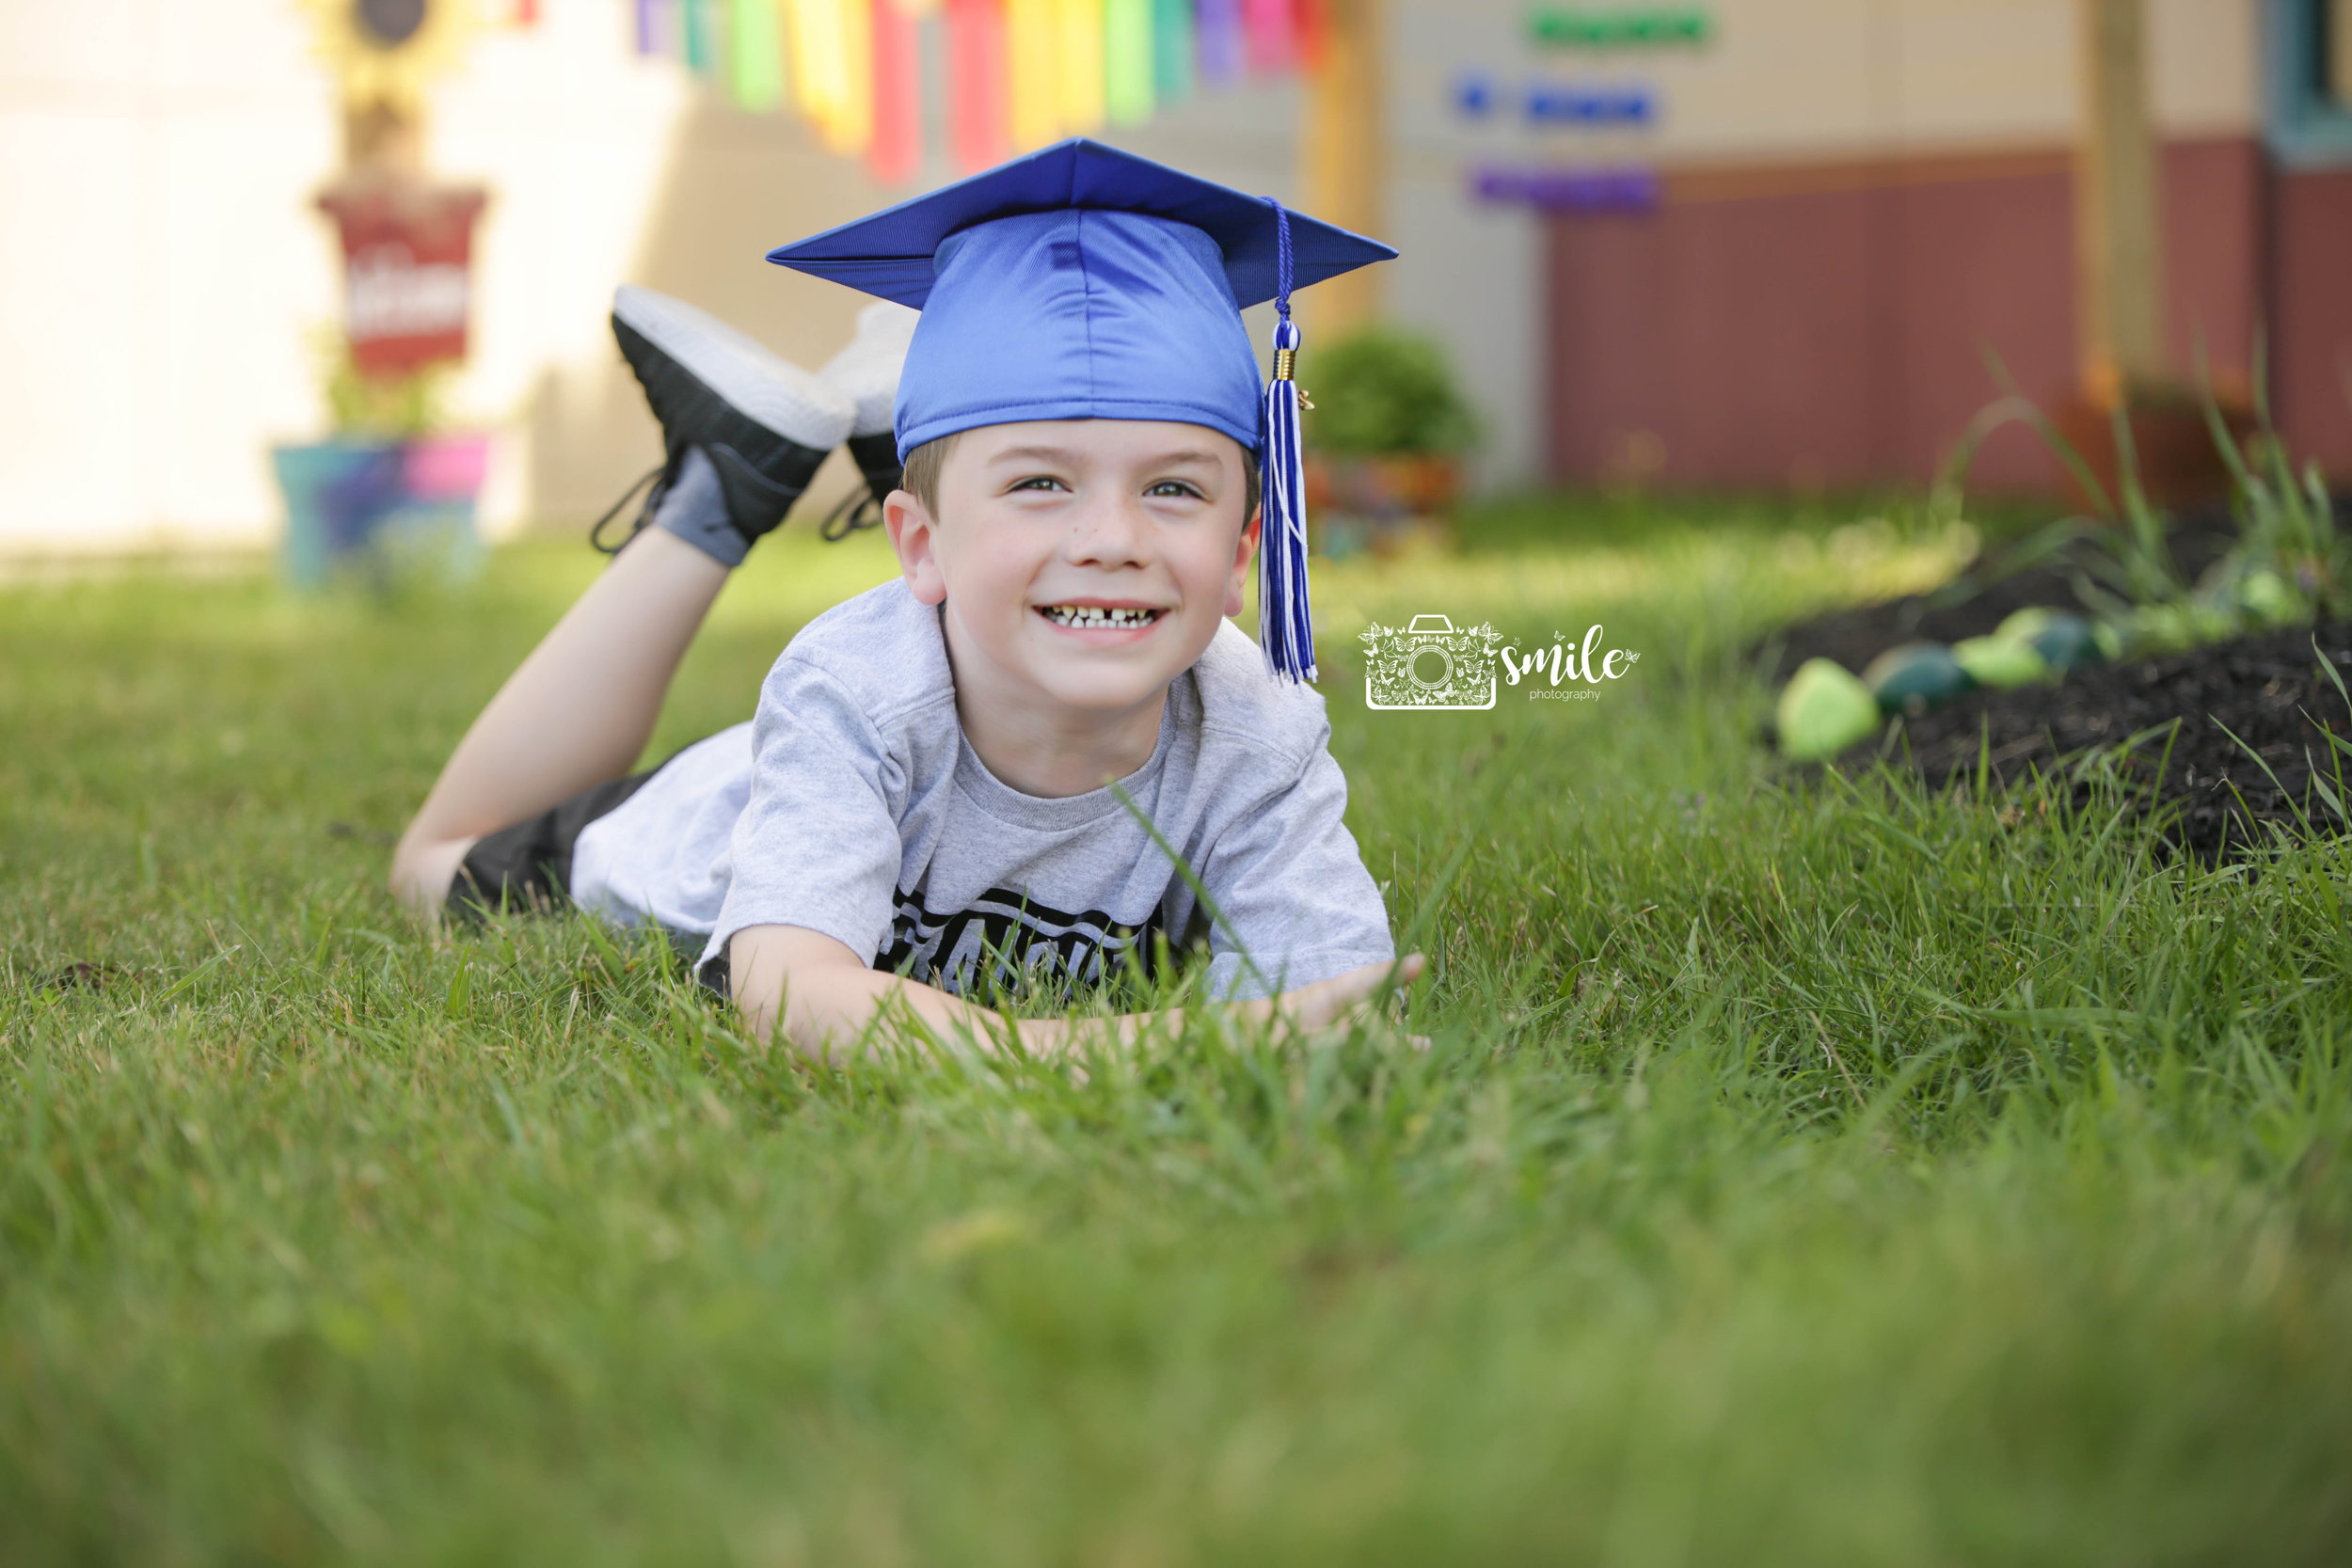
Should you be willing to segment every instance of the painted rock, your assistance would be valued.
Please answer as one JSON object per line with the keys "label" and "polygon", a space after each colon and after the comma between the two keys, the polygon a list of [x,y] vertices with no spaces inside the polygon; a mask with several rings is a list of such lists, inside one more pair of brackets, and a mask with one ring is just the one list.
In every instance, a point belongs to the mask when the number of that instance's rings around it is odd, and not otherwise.
{"label": "painted rock", "polygon": [[2309,618],[2310,610],[2305,601],[2285,578],[2268,568],[2258,568],[2247,574],[2239,586],[2238,596],[2247,610],[2265,626],[2278,626],[2292,625]]}
{"label": "painted rock", "polygon": [[1919,642],[1900,645],[1881,655],[1863,672],[1862,680],[1884,712],[1919,713],[1942,705],[1976,688],[1977,682],[1955,657],[1951,649],[1940,643]]}
{"label": "painted rock", "polygon": [[2053,673],[2050,665],[2031,642],[2008,641],[1993,635],[1964,640],[1952,645],[1953,657],[1969,676],[1980,686],[2001,689],[2019,687],[2045,679]]}
{"label": "painted rock", "polygon": [[1991,634],[1996,639],[2031,647],[2055,673],[2109,657],[2099,635],[2099,628],[2083,616],[2062,610],[2035,607],[2013,612]]}
{"label": "painted rock", "polygon": [[1877,701],[1862,681],[1834,661],[1819,657],[1807,660],[1796,672],[1781,694],[1775,713],[1779,740],[1784,754],[1796,761],[1823,760],[1873,735],[1882,721]]}

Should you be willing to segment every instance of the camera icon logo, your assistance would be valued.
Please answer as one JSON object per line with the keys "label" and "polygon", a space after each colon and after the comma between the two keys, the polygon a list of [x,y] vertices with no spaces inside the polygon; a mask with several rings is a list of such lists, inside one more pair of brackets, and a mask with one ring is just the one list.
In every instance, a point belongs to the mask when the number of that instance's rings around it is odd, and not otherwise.
{"label": "camera icon logo", "polygon": [[1495,707],[1499,684],[1494,660],[1503,636],[1489,625],[1457,630],[1446,615],[1416,614],[1406,628],[1387,627],[1375,622],[1359,636],[1366,644],[1366,705],[1375,709],[1482,710]]}

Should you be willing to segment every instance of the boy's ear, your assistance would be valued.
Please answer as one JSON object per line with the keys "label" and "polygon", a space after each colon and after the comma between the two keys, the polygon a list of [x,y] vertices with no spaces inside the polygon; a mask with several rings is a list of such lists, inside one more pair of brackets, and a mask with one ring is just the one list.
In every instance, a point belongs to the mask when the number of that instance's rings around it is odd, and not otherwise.
{"label": "boy's ear", "polygon": [[946,588],[936,553],[936,522],[919,498],[910,491],[899,489],[892,491],[882,503],[884,527],[901,567],[902,575],[919,603],[934,606],[945,601]]}
{"label": "boy's ear", "polygon": [[1254,513],[1240,533],[1223,613],[1229,617],[1242,613],[1245,607],[1244,592],[1248,575],[1259,544],[1262,529],[1262,514]]}

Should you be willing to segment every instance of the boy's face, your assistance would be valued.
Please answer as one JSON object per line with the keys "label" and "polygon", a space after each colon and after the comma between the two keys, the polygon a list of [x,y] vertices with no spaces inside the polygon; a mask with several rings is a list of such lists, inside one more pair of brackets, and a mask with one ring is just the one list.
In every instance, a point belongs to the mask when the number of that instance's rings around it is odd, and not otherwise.
{"label": "boy's face", "polygon": [[959,682],[974,696],[1110,715],[1152,701],[1202,655],[1223,617],[1242,610],[1244,578],[1258,543],[1242,450],[1231,437],[1204,427],[1176,422],[1081,420],[1012,423],[971,430],[961,436],[941,468],[936,518],[908,491],[894,492],[884,506],[886,526],[911,588],[924,604],[945,603]]}

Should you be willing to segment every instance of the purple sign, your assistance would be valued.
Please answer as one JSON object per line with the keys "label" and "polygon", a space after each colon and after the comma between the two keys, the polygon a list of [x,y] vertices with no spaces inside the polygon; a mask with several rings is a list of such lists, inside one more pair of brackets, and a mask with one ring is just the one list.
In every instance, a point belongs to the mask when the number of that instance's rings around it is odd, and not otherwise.
{"label": "purple sign", "polygon": [[1486,204],[1526,206],[1549,214],[1645,213],[1654,210],[1660,201],[1661,182],[1655,171],[1638,167],[1605,169],[1486,167],[1471,170],[1471,191],[1476,199]]}

